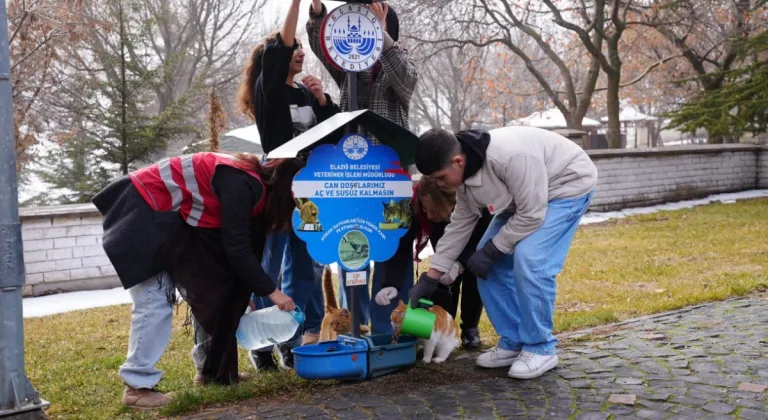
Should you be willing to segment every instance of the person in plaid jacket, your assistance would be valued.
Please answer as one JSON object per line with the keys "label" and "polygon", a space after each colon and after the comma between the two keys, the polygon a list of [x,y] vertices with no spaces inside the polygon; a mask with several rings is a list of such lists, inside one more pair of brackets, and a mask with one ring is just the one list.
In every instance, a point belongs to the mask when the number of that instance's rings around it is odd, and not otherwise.
{"label": "person in plaid jacket", "polygon": [[[358,73],[357,101],[359,109],[369,109],[409,130],[409,118],[410,102],[419,77],[414,60],[399,42],[399,21],[394,9],[388,6],[386,2],[372,4],[370,8],[384,25],[384,47],[380,60],[372,69]],[[343,112],[348,111],[348,80],[347,73],[337,68],[324,57],[321,45],[320,32],[323,21],[327,14],[327,10],[320,0],[313,0],[309,15],[309,20],[306,26],[311,49],[331,75],[341,92],[340,106]],[[363,132],[374,145],[379,144],[376,138],[367,132]]]}
{"label": "person in plaid jacket", "polygon": [[[378,63],[369,70],[358,73],[357,99],[359,109],[368,109],[409,130],[409,118],[410,102],[419,77],[414,60],[399,42],[399,20],[394,10],[385,1],[368,6],[383,24],[384,33],[383,50]],[[320,0],[313,0],[310,10],[307,31],[311,49],[328,71],[340,89],[341,93],[340,107],[342,111],[349,111],[347,73],[337,68],[325,58],[321,45],[320,32],[323,21],[327,14],[327,10]],[[356,319],[361,320],[360,324],[366,324],[370,321],[372,334],[392,334],[390,316],[395,304],[380,306],[371,302],[371,295],[367,288],[360,288],[356,296],[355,309]],[[403,267],[403,283],[400,291],[403,296],[407,296],[413,284],[413,262],[409,261],[407,267]],[[372,290],[373,296],[380,291],[383,280],[383,270],[375,270],[372,281]],[[342,306],[349,308],[346,288],[341,283],[339,293]],[[362,134],[366,135],[374,145],[381,144],[372,134],[364,130]],[[370,269],[366,269],[366,275],[370,276]]]}

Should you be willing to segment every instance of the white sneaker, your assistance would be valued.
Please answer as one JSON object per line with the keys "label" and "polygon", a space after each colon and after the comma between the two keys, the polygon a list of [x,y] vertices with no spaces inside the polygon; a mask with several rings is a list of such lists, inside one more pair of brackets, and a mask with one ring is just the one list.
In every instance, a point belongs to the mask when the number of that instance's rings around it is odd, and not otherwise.
{"label": "white sneaker", "polygon": [[511,366],[519,355],[520,351],[508,351],[497,346],[480,355],[476,360],[476,364],[481,367],[488,368],[493,368]]}
{"label": "white sneaker", "polygon": [[539,355],[532,353],[523,351],[511,367],[508,373],[508,377],[519,379],[531,379],[536,378],[553,369],[559,364],[558,356],[554,355]]}

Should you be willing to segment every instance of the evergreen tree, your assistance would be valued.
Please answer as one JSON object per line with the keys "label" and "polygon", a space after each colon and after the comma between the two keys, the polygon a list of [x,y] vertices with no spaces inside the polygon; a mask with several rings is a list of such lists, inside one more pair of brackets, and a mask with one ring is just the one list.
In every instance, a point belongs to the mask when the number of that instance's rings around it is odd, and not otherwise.
{"label": "evergreen tree", "polygon": [[96,147],[104,152],[103,161],[118,165],[121,174],[127,174],[134,163],[146,160],[153,152],[164,149],[171,137],[190,131],[184,124],[185,98],[172,104],[159,114],[154,112],[149,90],[166,76],[165,69],[173,63],[166,63],[151,70],[146,70],[147,66],[140,65],[142,51],[146,51],[152,36],[149,23],[132,25],[130,14],[125,7],[130,5],[131,1],[121,0],[112,8],[117,25],[115,39],[116,47],[114,52],[100,51],[99,60],[105,68],[114,70],[106,73],[111,76],[97,85],[96,94],[108,103],[105,114],[96,116],[89,126],[88,134],[95,142]]}
{"label": "evergreen tree", "polygon": [[28,200],[22,205],[76,204],[90,202],[94,195],[106,186],[110,181],[114,172],[101,164],[99,158],[93,155],[94,146],[90,140],[82,135],[75,135],[61,140],[57,148],[48,151],[47,155],[41,158],[42,167],[54,169],[33,169],[32,174],[36,176],[50,188],[46,191]]}

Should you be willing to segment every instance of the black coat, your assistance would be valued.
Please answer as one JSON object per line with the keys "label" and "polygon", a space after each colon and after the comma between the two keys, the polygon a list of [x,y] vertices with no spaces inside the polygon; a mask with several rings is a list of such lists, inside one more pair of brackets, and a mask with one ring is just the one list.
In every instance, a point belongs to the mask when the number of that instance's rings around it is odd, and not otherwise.
{"label": "black coat", "polygon": [[157,212],[147,204],[136,189],[128,176],[124,176],[108,186],[93,198],[93,202],[103,216],[103,247],[115,270],[124,288],[128,289],[150,278],[167,269],[160,255],[164,244],[175,235],[185,226],[185,222],[177,211],[165,212]]}

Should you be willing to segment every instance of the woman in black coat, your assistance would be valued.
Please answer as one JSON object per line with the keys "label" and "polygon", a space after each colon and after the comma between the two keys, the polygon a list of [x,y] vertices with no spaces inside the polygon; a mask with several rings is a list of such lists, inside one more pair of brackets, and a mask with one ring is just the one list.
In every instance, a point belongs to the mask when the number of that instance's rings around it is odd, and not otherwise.
{"label": "woman in black coat", "polygon": [[179,289],[188,303],[195,318],[210,336],[210,340],[196,346],[193,356],[198,368],[198,381],[230,384],[238,380],[235,332],[252,292],[258,296],[266,296],[283,310],[293,310],[293,300],[275,288],[275,283],[263,270],[260,264],[266,233],[290,229],[290,218],[295,206],[291,192],[292,178],[303,165],[299,160],[275,160],[262,165],[256,155],[227,155],[215,153],[198,153],[167,159],[133,172],[111,184],[93,198],[93,202],[103,215],[104,234],[103,246],[124,287],[129,290],[133,301],[131,329],[127,360],[120,368],[120,375],[126,385],[123,405],[143,409],[157,408],[169,404],[171,399],[154,388],[164,374],[155,367],[169,342],[171,330],[172,306],[175,302],[174,290]]}

